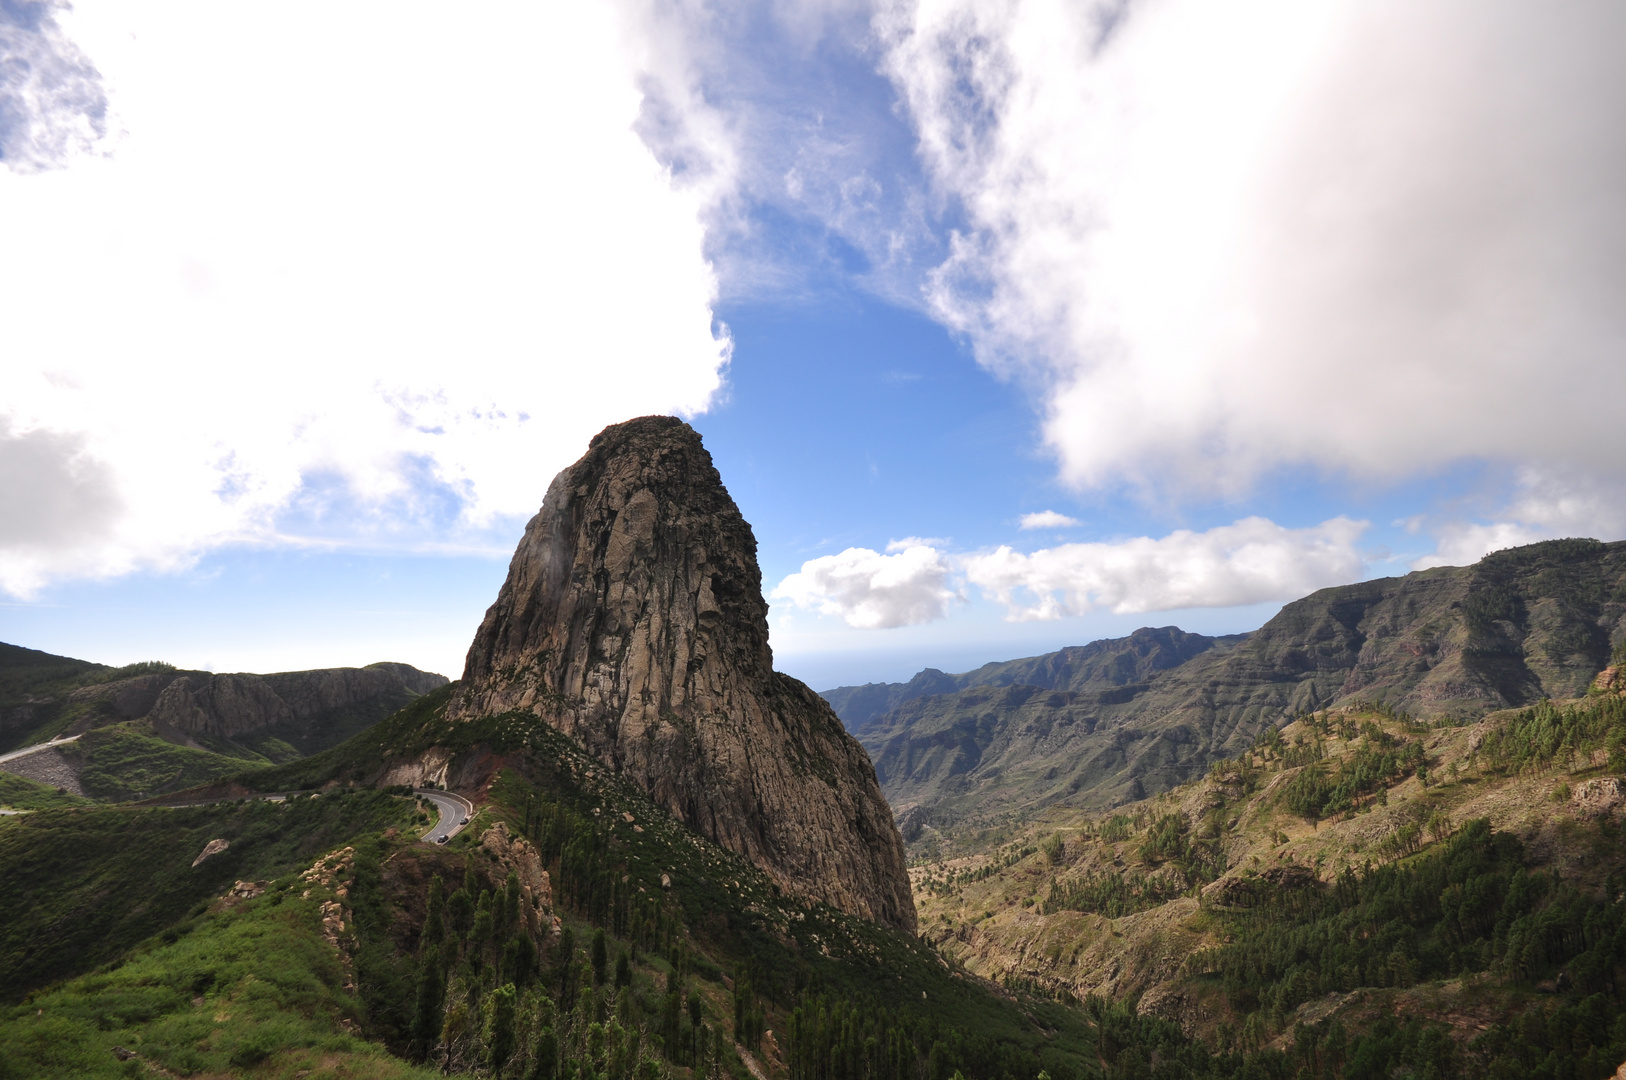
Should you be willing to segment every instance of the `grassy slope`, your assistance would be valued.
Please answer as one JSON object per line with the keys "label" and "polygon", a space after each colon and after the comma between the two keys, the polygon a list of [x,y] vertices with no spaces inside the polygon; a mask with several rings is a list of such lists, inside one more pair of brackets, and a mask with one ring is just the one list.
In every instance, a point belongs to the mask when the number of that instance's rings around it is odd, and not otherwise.
{"label": "grassy slope", "polygon": [[[732,1031],[731,981],[750,975],[782,1040],[790,1008],[823,995],[918,1028],[921,1068],[935,1037],[939,1062],[1002,1054],[1026,1080],[1044,1065],[1057,1080],[1079,1076],[1096,1055],[1083,1014],[1047,1000],[1003,996],[952,968],[915,938],[779,894],[757,869],[685,829],[558,734],[516,715],[448,726],[438,716],[446,695],[438,693],[328,754],[243,776],[242,781],[276,789],[341,784],[318,798],[177,809],[97,808],[41,813],[1,825],[0,982],[23,991],[100,963],[105,967],[35,993],[0,1021],[0,1041],[15,1076],[125,1075],[111,1051],[118,1044],[179,1075],[253,1067],[254,1075],[418,1075],[380,1048],[406,1053],[429,877],[437,872],[454,887],[471,867],[484,887],[500,885],[501,873],[477,841],[496,819],[549,849],[558,911],[582,948],[597,927],[608,931],[611,955],[634,955],[632,997],[609,1010],[621,1027],[658,1052],[663,989],[674,978],[697,1000],[708,1029]],[[433,745],[453,747],[466,774],[489,777],[484,805],[470,830],[442,849],[379,837],[378,829],[415,813],[409,805],[366,787],[387,757]],[[276,881],[266,896],[227,914],[203,913],[206,902],[240,878],[272,878],[348,841],[359,852],[346,903],[354,904],[354,990],[344,988],[331,948],[315,938],[313,905]],[[557,995],[556,956],[543,941],[544,978],[522,998],[520,1063],[537,1031],[529,1016],[542,989]],[[578,1005],[573,1020],[560,1016],[561,1049],[585,1053],[594,1006]],[[455,1038],[454,1064],[481,1060],[481,1028]],[[215,835],[233,839],[229,851],[191,869],[191,859]],[[492,978],[491,962],[454,968],[453,999],[468,978]],[[769,1040],[761,1061],[773,1076],[784,1076],[784,1046]],[[720,1066],[738,1080],[750,1075],[730,1046]],[[676,1055],[667,1063],[679,1078],[693,1073]]]}
{"label": "grassy slope", "polygon": [[114,668],[95,663],[0,643],[0,753],[51,739],[88,713],[104,713],[106,702],[70,700],[72,691],[134,677],[174,670],[173,666],[159,662],[142,662]]}
{"label": "grassy slope", "polygon": [[[284,803],[252,802],[175,809],[94,807],[52,811],[0,819],[0,973],[0,991],[10,998],[110,960],[140,940],[172,926],[239,879],[275,877],[354,836],[405,821],[411,807],[400,799],[372,791]],[[228,839],[231,847],[194,868],[192,864],[209,840]]]}
{"label": "grassy slope", "polygon": [[242,772],[246,765],[269,765],[271,761],[228,743],[220,746],[221,752],[177,745],[155,736],[150,725],[140,721],[130,721],[96,729],[60,749],[63,754],[78,761],[80,783],[88,796],[111,803],[148,798]]}
{"label": "grassy slope", "polygon": [[[292,880],[283,880],[261,897],[229,910],[192,919],[162,938],[149,941],[122,961],[32,996],[26,1004],[0,1010],[0,1080],[146,1076],[145,1062],[181,1075],[228,1075],[228,1071],[251,1070],[259,1077],[316,1077],[397,1078],[437,1075],[389,1056],[385,1050],[352,1034],[359,1011],[355,996],[343,989],[345,974],[339,953],[320,936],[320,904],[334,893],[317,887],[307,899]],[[114,1047],[136,1051],[141,1061],[121,1062]]]}
{"label": "grassy slope", "polygon": [[91,805],[91,800],[9,773],[0,772],[0,807],[23,810],[42,810]]}

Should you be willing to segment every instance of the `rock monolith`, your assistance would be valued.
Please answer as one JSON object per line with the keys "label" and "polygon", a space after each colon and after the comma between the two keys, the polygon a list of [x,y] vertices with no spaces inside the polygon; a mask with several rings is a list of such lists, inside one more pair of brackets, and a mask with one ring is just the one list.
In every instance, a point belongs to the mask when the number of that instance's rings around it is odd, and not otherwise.
{"label": "rock monolith", "polygon": [[916,920],[900,836],[866,753],[824,701],[799,681],[773,670],[755,539],[693,428],[674,417],[646,417],[609,427],[594,438],[585,457],[556,476],[511,561],[508,577],[473,641],[449,715],[466,718],[511,710],[526,710],[579,742],[607,766],[638,785],[687,825],[759,866],[784,889],[878,922],[913,931]]}

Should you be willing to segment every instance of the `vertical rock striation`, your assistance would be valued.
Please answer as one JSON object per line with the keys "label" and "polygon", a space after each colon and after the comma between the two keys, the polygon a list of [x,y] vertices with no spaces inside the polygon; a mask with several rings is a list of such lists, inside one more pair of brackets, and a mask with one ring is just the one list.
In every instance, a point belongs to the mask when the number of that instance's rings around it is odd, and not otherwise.
{"label": "vertical rock striation", "polygon": [[755,540],[693,428],[671,417],[648,417],[609,427],[594,439],[586,456],[555,478],[512,559],[509,575],[474,639],[450,715],[465,718],[514,709],[528,710],[577,741],[696,830],[756,863],[787,891],[822,900],[851,914],[910,930],[916,924],[902,843],[867,755],[821,698],[799,682],[773,670]]}

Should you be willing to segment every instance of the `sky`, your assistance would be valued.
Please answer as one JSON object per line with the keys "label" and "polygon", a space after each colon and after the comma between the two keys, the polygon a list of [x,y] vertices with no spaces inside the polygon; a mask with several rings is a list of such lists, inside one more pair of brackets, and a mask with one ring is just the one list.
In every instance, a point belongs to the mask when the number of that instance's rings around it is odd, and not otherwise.
{"label": "sky", "polygon": [[1161,624],[1214,634],[1248,631],[1313,589],[1474,560],[1491,550],[1563,535],[1626,539],[1626,302],[1626,7],[1610,3],[1113,0],[787,0],[781,3],[633,0],[571,5],[226,5],[177,0],[0,0],[0,640],[113,664],[160,658],[189,668],[265,671],[400,660],[452,676],[548,483],[604,425],[651,412],[681,415],[698,429],[757,537],[777,665],[820,689],[1013,658]]}

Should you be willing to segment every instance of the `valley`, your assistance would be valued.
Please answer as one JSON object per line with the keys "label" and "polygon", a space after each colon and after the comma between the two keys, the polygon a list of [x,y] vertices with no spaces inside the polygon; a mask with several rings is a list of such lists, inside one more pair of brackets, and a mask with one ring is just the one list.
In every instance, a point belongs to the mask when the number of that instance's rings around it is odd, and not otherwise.
{"label": "valley", "polygon": [[[911,867],[924,935],[964,970],[1014,988],[1080,1002],[1098,1014],[1125,1006],[1122,1055],[1179,1054],[1190,1042],[1247,1060],[1272,1061],[1298,1075],[1389,1075],[1392,1068],[1468,1076],[1611,1075],[1626,1051],[1615,977],[1626,957],[1626,850],[1620,812],[1626,804],[1626,698],[1608,690],[1586,698],[1495,713],[1473,724],[1428,723],[1388,710],[1353,705],[1302,716],[1192,783],[1100,813],[1053,808],[980,855],[920,859]],[[1217,1064],[1192,1075],[1232,1075]],[[1354,1068],[1366,1055],[1382,1072]]]}
{"label": "valley", "polygon": [[0,1077],[497,1077],[506,1080],[1347,1080],[1611,1076],[1626,1054],[1626,545],[1563,540],[1500,552],[1478,563],[1315,592],[1246,636],[1208,637],[1169,627],[952,674],[817,693],[774,669],[754,538],[692,427],[666,416],[608,427],[547,492],[476,635],[460,682],[397,664],[268,675],[186,673],[156,662],[117,669],[11,646],[0,649],[0,737],[0,804],[0,939]]}

